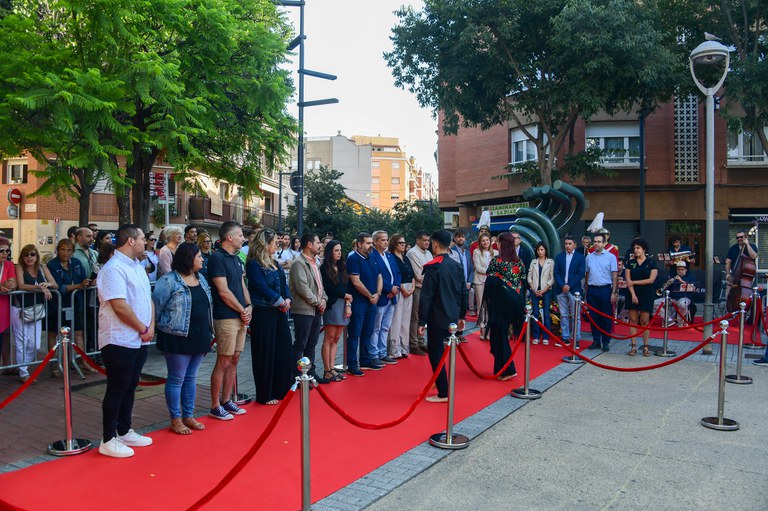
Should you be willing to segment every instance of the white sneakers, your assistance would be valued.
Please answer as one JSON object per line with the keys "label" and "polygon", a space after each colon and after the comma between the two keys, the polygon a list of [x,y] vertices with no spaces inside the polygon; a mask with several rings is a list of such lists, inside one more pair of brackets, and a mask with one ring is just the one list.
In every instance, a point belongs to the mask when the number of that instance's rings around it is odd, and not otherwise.
{"label": "white sneakers", "polygon": [[100,454],[117,458],[127,458],[134,455],[134,450],[124,444],[116,437],[115,437],[107,442],[102,442],[98,450]]}
{"label": "white sneakers", "polygon": [[117,438],[119,438],[121,442],[127,446],[134,447],[143,447],[151,445],[153,441],[150,437],[140,435],[133,430],[135,429],[131,429],[124,435],[118,435]]}
{"label": "white sneakers", "polygon": [[124,435],[115,437],[106,442],[102,442],[99,448],[99,454],[117,458],[127,458],[134,455],[134,450],[130,447],[144,447],[152,444],[152,438],[141,435],[131,429]]}

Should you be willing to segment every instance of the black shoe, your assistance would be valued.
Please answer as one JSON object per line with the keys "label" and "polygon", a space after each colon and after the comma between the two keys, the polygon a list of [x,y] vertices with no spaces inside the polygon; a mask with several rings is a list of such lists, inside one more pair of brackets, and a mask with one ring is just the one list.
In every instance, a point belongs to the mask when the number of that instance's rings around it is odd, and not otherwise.
{"label": "black shoe", "polygon": [[410,349],[410,354],[418,356],[426,356],[427,354],[426,352],[419,347],[415,347]]}
{"label": "black shoe", "polygon": [[607,345],[606,345],[602,347],[602,352],[609,352],[610,350],[609,346]]}
{"label": "black shoe", "polygon": [[360,369],[356,368],[348,368],[346,373],[352,376],[356,376],[361,377],[365,375]]}
{"label": "black shoe", "polygon": [[381,366],[372,362],[370,363],[362,363],[360,369],[367,370],[379,371],[384,367],[382,366]]}
{"label": "black shoe", "polygon": [[326,384],[330,383],[330,380],[326,378],[320,376],[319,374],[315,373],[313,376],[315,380],[318,384]]}
{"label": "black shoe", "polygon": [[382,358],[381,357],[380,361],[385,364],[394,365],[392,364],[397,364],[397,362],[394,358],[387,356]]}
{"label": "black shoe", "polygon": [[600,343],[594,342],[586,349],[589,350],[594,350],[601,349]]}
{"label": "black shoe", "polygon": [[754,366],[755,365],[759,366],[768,367],[768,359],[762,358],[758,359],[753,361]]}

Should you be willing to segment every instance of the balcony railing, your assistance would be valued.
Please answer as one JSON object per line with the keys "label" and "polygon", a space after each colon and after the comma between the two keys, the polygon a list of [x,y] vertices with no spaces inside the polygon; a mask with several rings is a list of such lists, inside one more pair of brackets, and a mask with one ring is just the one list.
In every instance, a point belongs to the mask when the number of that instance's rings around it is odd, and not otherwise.
{"label": "balcony railing", "polygon": [[211,199],[207,197],[190,197],[189,202],[189,222],[193,224],[198,224],[219,225],[226,221],[233,220],[239,222],[243,222],[251,218],[257,218],[265,227],[272,228],[276,228],[278,224],[278,214],[263,211],[257,208],[244,207],[240,204],[227,201],[222,201],[222,215],[211,213]]}

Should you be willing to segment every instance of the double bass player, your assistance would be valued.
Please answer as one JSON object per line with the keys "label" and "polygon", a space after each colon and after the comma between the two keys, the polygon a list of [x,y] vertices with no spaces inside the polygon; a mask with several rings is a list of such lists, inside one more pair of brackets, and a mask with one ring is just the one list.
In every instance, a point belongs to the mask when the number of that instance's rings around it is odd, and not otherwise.
{"label": "double bass player", "polygon": [[731,246],[728,251],[725,262],[726,280],[731,289],[740,285],[739,279],[743,270],[746,266],[754,267],[758,256],[756,246],[748,241],[747,233],[743,230],[739,230],[736,234],[737,243]]}

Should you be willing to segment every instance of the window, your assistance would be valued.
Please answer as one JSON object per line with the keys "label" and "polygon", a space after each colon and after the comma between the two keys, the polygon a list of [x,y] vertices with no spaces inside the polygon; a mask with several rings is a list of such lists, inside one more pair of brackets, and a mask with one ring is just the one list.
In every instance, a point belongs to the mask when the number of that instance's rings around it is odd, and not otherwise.
{"label": "window", "polygon": [[759,137],[753,132],[745,130],[739,131],[733,130],[729,130],[727,140],[727,158],[729,164],[763,164],[768,163],[768,158],[763,150]]}
{"label": "window", "polygon": [[[510,131],[510,143],[511,165],[523,163],[527,161],[534,161],[537,159],[536,146],[525,134],[522,129],[514,129]],[[537,126],[529,126],[525,128],[533,135],[537,135]]]}
{"label": "window", "polygon": [[28,169],[27,160],[25,159],[13,159],[9,160],[8,159],[7,170],[6,184],[22,184],[27,182]]}
{"label": "window", "polygon": [[380,178],[378,177],[372,177],[371,182],[371,184],[379,185],[380,183]]}
{"label": "window", "polygon": [[398,162],[393,162],[391,168],[394,169],[400,169],[400,163]]}
{"label": "window", "polygon": [[376,192],[372,192],[371,195],[371,199],[375,200],[379,200],[380,198],[380,194]]}
{"label": "window", "polygon": [[399,193],[393,193],[390,195],[390,199],[395,200],[399,200],[400,198],[400,197]]}
{"label": "window", "polygon": [[229,184],[227,183],[220,183],[219,188],[219,196],[221,200],[227,200],[229,195]]}
{"label": "window", "polygon": [[395,185],[399,185],[400,183],[400,178],[398,177],[392,177],[391,180],[391,184]]}
{"label": "window", "polygon": [[372,161],[372,168],[377,169],[381,168],[380,167],[380,162],[378,161]]}
{"label": "window", "polygon": [[586,133],[586,148],[596,147],[604,151],[601,161],[604,165],[611,166],[629,165],[634,166],[639,166],[640,145],[639,134],[639,122],[595,122],[587,124]]}

